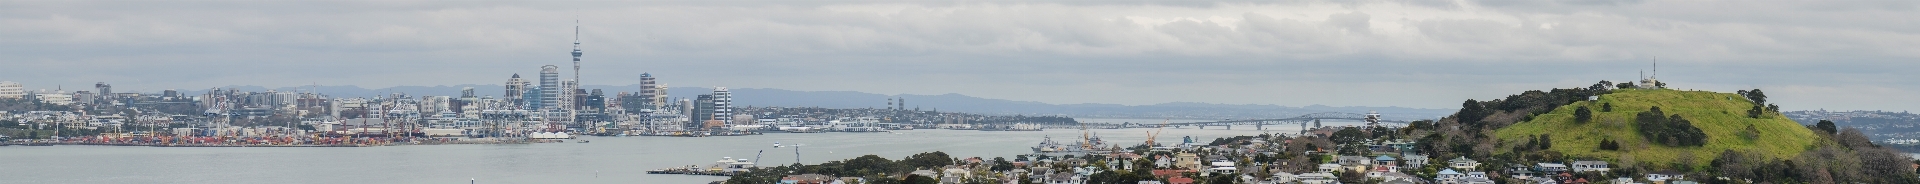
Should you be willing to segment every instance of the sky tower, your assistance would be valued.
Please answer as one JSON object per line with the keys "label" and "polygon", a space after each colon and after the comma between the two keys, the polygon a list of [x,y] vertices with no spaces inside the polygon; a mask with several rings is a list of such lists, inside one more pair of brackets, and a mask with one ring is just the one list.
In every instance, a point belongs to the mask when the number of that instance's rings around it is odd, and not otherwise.
{"label": "sky tower", "polygon": [[574,81],[579,82],[579,74],[581,57],[583,53],[580,48],[579,33],[579,21],[576,19],[575,40],[573,44],[573,50],[571,53],[573,57]]}
{"label": "sky tower", "polygon": [[[574,76],[572,81],[575,85],[566,89],[564,89],[568,95],[564,96],[563,99],[572,100],[576,94],[571,94],[579,90],[577,90],[582,83],[579,78],[581,66],[581,57],[583,53],[580,48],[579,33],[579,20],[576,19],[575,36],[575,41],[573,46],[573,50],[571,53],[573,57],[573,62]],[[573,105],[569,105],[564,109],[574,109]]]}

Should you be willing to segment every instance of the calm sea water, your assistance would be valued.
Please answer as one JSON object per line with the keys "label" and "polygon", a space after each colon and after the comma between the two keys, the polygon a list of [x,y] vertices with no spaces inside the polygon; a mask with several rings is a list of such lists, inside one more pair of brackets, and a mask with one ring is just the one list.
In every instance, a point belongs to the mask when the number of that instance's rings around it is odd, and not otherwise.
{"label": "calm sea water", "polygon": [[[1020,132],[997,132],[962,130],[911,130],[888,133],[818,133],[800,134],[778,133],[755,136],[688,138],[676,137],[581,137],[591,143],[556,143],[517,145],[452,145],[343,148],[182,148],[83,146],[0,146],[0,183],[468,183],[470,179],[482,184],[505,183],[704,183],[725,178],[714,176],[662,175],[643,174],[647,170],[696,164],[704,166],[724,157],[752,159],[758,154],[761,165],[795,163],[796,150],[792,148],[772,148],[774,142],[805,145],[797,149],[800,162],[812,164],[832,160],[842,160],[869,154],[895,159],[922,152],[943,151],[957,157],[1007,157],[1030,152],[1029,147],[1050,135],[1058,141],[1070,141],[1080,136],[1079,130],[1055,130]],[[1255,130],[1250,126],[1237,126],[1231,131],[1221,127],[1166,129],[1156,141],[1173,143],[1188,135],[1204,141],[1227,136],[1298,132],[1299,125],[1287,126],[1269,126],[1270,130]],[[1114,143],[1139,144],[1152,129],[1097,129],[1091,131]],[[1328,122],[1328,126],[1353,122]]]}

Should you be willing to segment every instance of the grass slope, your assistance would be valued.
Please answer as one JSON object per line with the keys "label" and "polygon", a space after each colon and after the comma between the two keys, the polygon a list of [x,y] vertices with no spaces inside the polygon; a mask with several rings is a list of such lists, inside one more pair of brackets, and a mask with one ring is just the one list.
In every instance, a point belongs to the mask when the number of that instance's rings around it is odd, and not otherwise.
{"label": "grass slope", "polygon": [[[1692,153],[1694,166],[1707,164],[1725,150],[1754,151],[1773,158],[1789,158],[1813,148],[1819,138],[1810,130],[1777,113],[1769,113],[1759,118],[1748,118],[1744,112],[1754,104],[1737,94],[1701,91],[1653,90],[1634,90],[1628,89],[1601,96],[1598,101],[1583,101],[1560,107],[1549,113],[1539,115],[1530,121],[1519,123],[1497,130],[1494,135],[1506,144],[1496,152],[1510,152],[1512,146],[1524,143],[1529,135],[1552,134],[1552,150],[1573,156],[1605,158],[1618,164],[1624,156],[1631,156],[1632,162],[1645,162],[1663,166],[1677,161],[1683,152]],[[1647,111],[1651,106],[1659,106],[1667,115],[1680,114],[1709,136],[1706,145],[1698,147],[1672,147],[1656,144],[1642,137],[1634,120],[1636,113]],[[1586,106],[1594,112],[1594,120],[1586,123],[1575,122],[1573,113],[1580,106]],[[1618,151],[1599,150],[1598,146],[1601,139],[1611,139],[1621,143],[1622,149]],[[1757,138],[1749,139],[1740,135],[1750,124],[1761,132]],[[1611,103],[1613,112],[1600,112],[1602,103]]]}

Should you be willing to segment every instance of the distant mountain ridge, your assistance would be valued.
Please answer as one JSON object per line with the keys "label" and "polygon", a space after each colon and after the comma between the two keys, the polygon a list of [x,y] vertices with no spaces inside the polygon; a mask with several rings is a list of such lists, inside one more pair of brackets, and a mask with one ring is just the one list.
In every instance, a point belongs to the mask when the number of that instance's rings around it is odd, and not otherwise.
{"label": "distant mountain ridge", "polygon": [[[1452,113],[1456,109],[1430,109],[1399,107],[1339,107],[1319,105],[1296,107],[1273,105],[1201,103],[1193,102],[1176,102],[1146,105],[1130,105],[1087,103],[1073,104],[1051,104],[1039,102],[981,98],[952,93],[936,95],[917,95],[913,94],[891,95],[849,91],[802,91],[762,88],[731,88],[736,106],[758,106],[845,108],[886,108],[888,98],[904,98],[906,108],[912,109],[991,114],[1058,115],[1088,118],[1129,118],[1222,119],[1283,118],[1312,113],[1329,112],[1364,113],[1371,111],[1381,112],[1386,118],[1402,120],[1435,119]],[[238,89],[242,91],[257,92],[269,90],[307,92],[316,91],[335,97],[372,97],[400,93],[412,96],[458,96],[464,88],[473,87],[476,95],[498,97],[504,95],[504,87],[500,85],[466,85],[420,86],[403,86],[375,89],[369,89],[356,86],[322,86],[267,88],[258,86],[228,86],[221,89]],[[713,89],[698,87],[672,87],[667,90],[670,97],[690,99],[697,95],[710,93]],[[603,93],[610,96],[623,92],[633,92],[640,88],[636,85],[615,86],[601,85],[586,85],[586,89],[603,89]],[[186,94],[204,94],[207,89],[179,91]]]}

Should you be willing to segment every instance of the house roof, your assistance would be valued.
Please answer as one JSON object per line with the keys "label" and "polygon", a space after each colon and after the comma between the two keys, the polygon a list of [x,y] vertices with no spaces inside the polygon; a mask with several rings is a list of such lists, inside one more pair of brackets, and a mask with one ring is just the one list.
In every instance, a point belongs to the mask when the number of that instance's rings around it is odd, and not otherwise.
{"label": "house roof", "polygon": [[1464,156],[1453,159],[1449,161],[1451,162],[1477,162],[1475,161],[1470,159],[1464,158]]}
{"label": "house roof", "polygon": [[1537,163],[1538,166],[1541,167],[1549,168],[1560,167],[1562,168],[1567,167],[1566,165],[1557,163]]}
{"label": "house roof", "polygon": [[1441,171],[1437,174],[1442,175],[1458,175],[1462,173],[1460,173],[1451,169],[1446,169]]}
{"label": "house roof", "polygon": [[1604,161],[1576,161],[1571,164],[1578,165],[1605,165],[1608,163]]}
{"label": "house roof", "polygon": [[1376,161],[1393,161],[1397,160],[1395,158],[1384,155],[1382,155],[1375,158]]}

